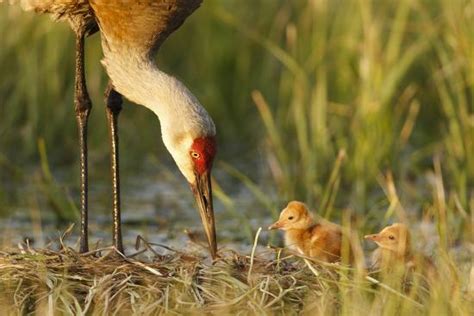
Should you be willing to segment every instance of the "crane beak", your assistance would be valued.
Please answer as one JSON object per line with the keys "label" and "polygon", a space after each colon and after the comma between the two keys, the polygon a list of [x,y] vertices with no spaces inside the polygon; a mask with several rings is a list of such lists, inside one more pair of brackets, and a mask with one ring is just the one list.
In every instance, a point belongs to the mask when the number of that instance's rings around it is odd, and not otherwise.
{"label": "crane beak", "polygon": [[214,214],[213,206],[212,193],[211,178],[210,171],[206,171],[200,174],[195,171],[195,183],[191,184],[191,188],[195,197],[196,203],[197,203],[201,218],[208,241],[209,247],[210,252],[213,259],[217,259],[217,245]]}

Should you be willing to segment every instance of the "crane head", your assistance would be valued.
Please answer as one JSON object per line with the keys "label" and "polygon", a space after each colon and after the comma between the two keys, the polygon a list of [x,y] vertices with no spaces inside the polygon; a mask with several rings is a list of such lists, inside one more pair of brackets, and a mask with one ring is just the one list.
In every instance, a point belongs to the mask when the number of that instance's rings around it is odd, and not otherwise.
{"label": "crane head", "polygon": [[201,130],[198,134],[194,128],[192,132],[184,132],[171,136],[172,132],[176,132],[180,127],[163,129],[163,140],[181,172],[189,183],[194,196],[208,242],[210,251],[213,258],[217,257],[217,246],[214,215],[212,194],[211,173],[213,162],[216,152],[217,147],[216,145],[214,124],[205,133]]}

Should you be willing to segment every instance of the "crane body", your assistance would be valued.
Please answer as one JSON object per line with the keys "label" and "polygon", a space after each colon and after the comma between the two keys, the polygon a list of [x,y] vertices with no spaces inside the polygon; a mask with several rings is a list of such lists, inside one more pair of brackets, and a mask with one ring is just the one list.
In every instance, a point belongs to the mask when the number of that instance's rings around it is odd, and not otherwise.
{"label": "crane body", "polygon": [[175,161],[179,169],[190,185],[198,207],[213,259],[217,254],[217,246],[212,198],[211,175],[212,164],[216,153],[216,130],[213,120],[195,96],[177,79],[159,70],[153,59],[160,46],[170,34],[180,27],[188,16],[192,14],[201,4],[202,0],[123,0],[119,1],[97,0],[10,0],[10,3],[18,3],[26,10],[49,14],[56,20],[67,20],[76,35],[75,111],[79,130],[81,194],[81,252],[88,252],[88,195],[87,124],[92,105],[87,90],[84,69],[84,42],[86,37],[100,30],[104,58],[102,62],[110,79],[105,95],[106,110],[108,121],[111,150],[111,164],[113,191],[113,233],[114,245],[118,251],[123,252],[120,219],[120,186],[118,136],[118,116],[122,107],[122,96],[153,111],[160,120],[163,142]]}

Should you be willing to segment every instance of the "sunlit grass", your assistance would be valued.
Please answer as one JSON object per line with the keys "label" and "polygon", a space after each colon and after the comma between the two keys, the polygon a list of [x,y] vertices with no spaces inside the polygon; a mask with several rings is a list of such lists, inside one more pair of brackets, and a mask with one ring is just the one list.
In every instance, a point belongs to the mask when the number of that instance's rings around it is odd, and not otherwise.
{"label": "sunlit grass", "polygon": [[469,315],[472,305],[466,292],[466,282],[459,278],[459,271],[447,257],[436,260],[439,276],[427,277],[423,266],[409,273],[403,269],[385,273],[372,273],[338,264],[325,264],[283,252],[279,249],[259,249],[247,254],[239,254],[227,249],[220,249],[221,257],[212,264],[204,259],[196,249],[189,247],[186,253],[174,251],[162,256],[162,246],[140,242],[135,253],[125,258],[106,247],[81,255],[65,245],[67,232],[48,249],[35,249],[26,244],[16,251],[1,251],[0,256],[0,304],[4,313],[35,313],[98,314],[104,313],[137,314],[208,312],[240,313],[246,315],[268,313],[311,314],[368,315],[406,315],[414,313],[418,315]]}
{"label": "sunlit grass", "polygon": [[[289,16],[281,23],[287,27],[280,35],[286,39],[280,47],[258,32],[242,25],[229,13],[221,13],[222,20],[235,27],[250,39],[256,42],[283,66],[276,77],[280,93],[276,95],[259,88],[251,94],[265,126],[268,162],[279,191],[285,199],[298,197],[320,204],[328,189],[321,186],[331,175],[331,171],[340,150],[345,150],[347,157],[342,168],[339,181],[351,188],[351,197],[342,201],[358,208],[366,208],[378,175],[388,169],[402,175],[419,172],[419,166],[439,153],[445,155],[445,168],[451,168],[448,177],[457,183],[457,192],[463,194],[462,199],[466,208],[470,193],[468,189],[474,177],[467,152],[472,152],[473,127],[472,80],[470,61],[462,50],[458,57],[453,57],[453,43],[442,37],[447,23],[454,23],[444,2],[435,4],[439,11],[420,2],[404,1],[382,6],[365,2],[346,1],[335,7],[325,1],[310,1],[305,4],[294,4],[295,10],[301,13],[296,21]],[[472,45],[472,34],[463,23],[472,13],[469,4],[455,5],[460,23],[449,27],[460,28],[457,40]],[[414,32],[417,24],[424,32]],[[437,116],[436,125],[431,121]]]}
{"label": "sunlit grass", "polygon": [[[174,253],[164,256],[149,251],[127,259],[112,257],[113,253],[109,248],[102,249],[99,257],[92,255],[81,256],[68,247],[59,251],[30,248],[24,244],[21,251],[0,253],[1,287],[0,300],[4,313],[30,312],[45,313],[52,311],[75,314],[86,311],[93,314],[144,312],[150,313],[219,312],[252,314],[256,311],[270,313],[295,312],[352,315],[377,314],[394,315],[405,315],[414,313],[424,315],[469,315],[472,310],[472,303],[466,290],[468,280],[462,279],[458,273],[465,269],[453,268],[453,262],[445,257],[436,261],[440,279],[426,279],[421,270],[407,277],[395,274],[384,275],[376,274],[369,275],[340,265],[322,265],[275,251],[259,249],[253,258],[248,254],[238,254],[231,251],[221,250],[222,258],[213,265],[189,249],[184,253]],[[153,246],[158,253],[163,252],[160,247]],[[253,263],[251,272],[249,263],[252,259]]]}
{"label": "sunlit grass", "polygon": [[[327,0],[293,1],[228,1],[208,0],[163,46],[157,58],[160,67],[184,80],[210,112],[218,127],[219,155],[215,168],[214,194],[223,209],[217,212],[221,244],[238,240],[249,248],[249,254],[228,254],[214,266],[198,257],[184,258],[180,255],[143,261],[159,271],[170,271],[174,274],[162,278],[130,262],[79,256],[75,251],[28,250],[22,254],[2,253],[0,262],[1,302],[13,312],[52,307],[66,313],[92,312],[181,313],[195,310],[254,314],[273,313],[341,314],[345,315],[472,314],[472,231],[474,200],[474,21],[474,3],[469,0],[331,1]],[[54,208],[58,220],[72,220],[77,214],[71,200],[77,190],[77,183],[70,185],[54,173],[58,165],[74,174],[77,170],[76,130],[72,104],[73,74],[73,36],[66,25],[0,5],[0,184],[0,213],[7,215],[17,205],[43,211]],[[374,277],[384,285],[377,285],[362,272],[334,266],[333,271],[307,265],[302,259],[274,259],[278,252],[257,247],[255,273],[248,279],[249,255],[257,228],[276,217],[282,205],[293,199],[304,200],[320,215],[354,230],[356,240],[394,221],[407,222],[417,239],[416,248],[434,259],[440,275],[429,287],[418,277],[408,289],[399,278]],[[130,172],[151,156],[153,162],[168,162],[159,139],[159,127],[153,114],[141,108],[126,104],[120,118],[123,171]],[[107,79],[99,62],[101,54],[98,34],[87,40],[87,80],[94,104],[90,133],[91,170],[107,170],[108,154],[102,94]],[[243,204],[234,193],[236,182],[245,187],[249,201]],[[277,234],[262,233],[260,244],[278,245]],[[25,200],[20,183],[33,183],[35,194]],[[223,221],[231,219],[233,236],[223,238]]]}

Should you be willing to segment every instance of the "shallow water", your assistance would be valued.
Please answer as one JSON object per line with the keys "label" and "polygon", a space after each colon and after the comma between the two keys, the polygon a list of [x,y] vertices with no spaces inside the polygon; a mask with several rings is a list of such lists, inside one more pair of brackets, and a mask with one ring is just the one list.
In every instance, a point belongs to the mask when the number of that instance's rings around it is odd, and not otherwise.
{"label": "shallow water", "polygon": [[[190,239],[185,230],[196,233],[202,238],[202,229],[200,217],[194,203],[193,196],[187,184],[174,168],[151,167],[130,175],[127,169],[122,178],[122,226],[124,242],[128,249],[133,249],[138,235],[151,242],[161,244],[177,249],[190,248]],[[57,224],[54,208],[44,197],[44,193],[37,188],[38,184],[33,181],[28,183],[12,183],[13,190],[20,188],[28,196],[36,196],[33,202],[17,200],[0,221],[0,228],[2,232],[2,246],[7,247],[15,247],[27,238],[34,247],[43,247],[53,240],[57,240],[73,221]],[[253,233],[261,226],[266,228],[273,219],[270,213],[259,206],[252,194],[241,184],[217,172],[216,177],[219,184],[232,201],[232,209],[238,212],[230,211],[214,193],[215,211],[218,239],[222,243],[236,250],[248,251],[253,241]],[[111,202],[109,177],[106,173],[102,179],[93,174],[94,182],[90,182],[89,207],[89,226],[90,232],[89,241],[91,246],[99,242],[101,246],[110,245],[112,237],[111,224],[112,215],[109,206]],[[55,179],[64,188],[75,187],[65,174],[70,174],[71,170],[55,170]],[[67,241],[69,245],[76,246],[78,239],[78,221]],[[268,235],[265,231],[260,240],[266,242]],[[77,196],[72,194],[72,198],[77,206]],[[71,191],[67,188],[64,192]]]}
{"label": "shallow water", "polygon": [[[191,231],[205,245],[205,239],[202,233],[202,224],[189,187],[174,165],[148,164],[135,168],[122,170],[122,227],[124,243],[128,254],[134,252],[137,236],[141,236],[149,242],[159,244],[178,250],[202,251],[207,254],[205,249],[191,240],[185,230]],[[264,207],[246,187],[226,174],[217,166],[214,175],[217,182],[227,196],[224,200],[215,192],[214,197],[216,224],[219,245],[220,249],[231,249],[244,253],[250,253],[256,232],[259,227],[263,228],[259,241],[259,250],[268,244],[281,245],[282,234],[278,232],[269,233],[265,228],[274,220],[272,212]],[[57,244],[58,237],[75,221],[69,221],[59,224],[54,209],[38,181],[8,182],[8,187],[3,187],[6,192],[13,192],[18,198],[10,203],[0,222],[2,248],[16,247],[28,239],[34,247],[44,247],[52,242]],[[107,170],[95,170],[99,173],[91,173],[89,210],[89,242],[91,248],[108,246],[112,243],[110,178]],[[435,253],[439,242],[436,228],[432,222],[411,223],[411,227],[418,249],[428,255]],[[69,194],[77,206],[78,200],[77,192],[70,192],[77,187],[75,166],[71,168],[57,168],[53,170],[55,180],[63,190],[64,195]],[[451,248],[450,252],[458,262],[468,262],[474,251],[474,244],[464,243]],[[78,249],[78,219],[76,225],[66,240],[67,244]],[[261,185],[261,189],[269,196],[275,195],[270,186]],[[252,175],[258,179],[269,179],[268,175],[259,174],[254,171]],[[170,252],[163,247],[155,246],[156,250],[163,254]],[[371,244],[362,242],[363,247],[368,251],[373,249]],[[283,205],[277,205],[276,210]],[[415,207],[411,212],[417,212]]]}

